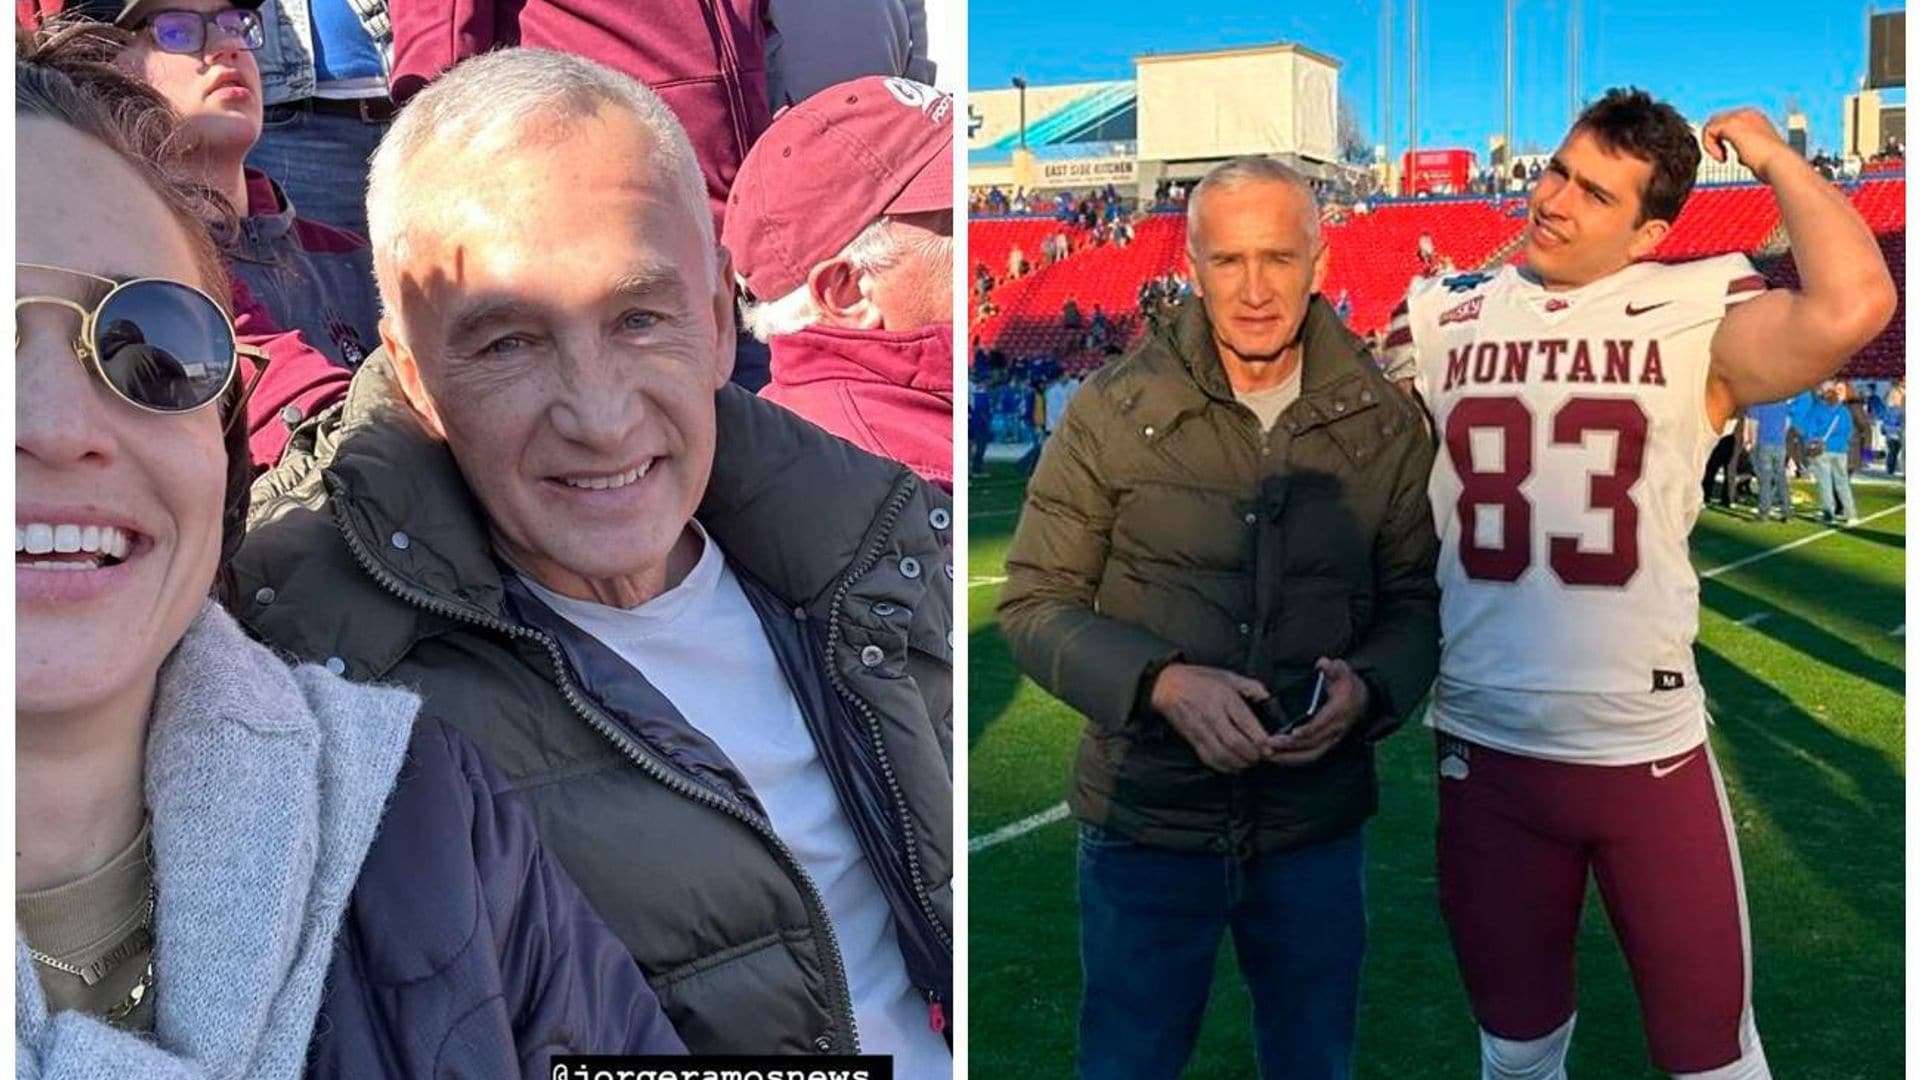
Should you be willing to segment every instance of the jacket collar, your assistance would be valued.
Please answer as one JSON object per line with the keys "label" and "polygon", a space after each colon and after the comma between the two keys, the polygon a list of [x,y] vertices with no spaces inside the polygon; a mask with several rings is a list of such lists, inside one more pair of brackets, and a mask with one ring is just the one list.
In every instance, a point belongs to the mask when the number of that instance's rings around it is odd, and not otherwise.
{"label": "jacket collar", "polygon": [[259,170],[248,168],[244,170],[246,205],[242,232],[258,247],[269,246],[289,233],[295,226],[295,210],[291,201],[276,182]]}
{"label": "jacket collar", "polygon": [[399,772],[419,699],[406,691],[348,683],[318,668],[289,669],[273,652],[247,638],[224,610],[209,602],[160,671],[146,751],[146,796],[152,820],[156,887],[155,1033],[152,1041],[110,1028],[97,1019],[72,1012],[51,1016],[23,948],[15,965],[20,1053],[35,1056],[47,1075],[98,1075],[299,1077],[341,918]]}
{"label": "jacket collar", "polygon": [[769,343],[771,354],[771,376],[775,384],[790,385],[827,380],[846,380],[883,383],[931,393],[951,403],[953,388],[952,361],[953,326],[949,322],[904,332],[813,327],[791,334],[774,336]]}
{"label": "jacket collar", "polygon": [[[1301,331],[1302,349],[1301,398],[1285,412],[1282,421],[1293,434],[1368,409],[1377,403],[1378,391],[1364,373],[1372,362],[1362,343],[1340,320],[1335,310],[1317,293],[1310,300]],[[1197,297],[1182,306],[1176,318],[1149,341],[1149,348],[1158,348],[1169,354],[1184,375],[1178,388],[1157,386],[1139,396],[1133,412],[1148,424],[1167,431],[1182,416],[1212,403],[1229,404],[1237,401],[1223,368],[1204,306]]]}

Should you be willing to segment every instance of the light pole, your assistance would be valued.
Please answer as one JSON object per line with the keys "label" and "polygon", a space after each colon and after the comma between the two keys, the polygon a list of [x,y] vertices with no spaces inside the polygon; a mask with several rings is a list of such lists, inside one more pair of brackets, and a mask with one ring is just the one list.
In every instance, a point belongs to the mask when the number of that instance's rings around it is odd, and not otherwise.
{"label": "light pole", "polygon": [[1019,148],[1025,151],[1027,144],[1026,134],[1027,130],[1026,96],[1027,82],[1023,77],[1015,76],[1010,80],[1019,93]]}

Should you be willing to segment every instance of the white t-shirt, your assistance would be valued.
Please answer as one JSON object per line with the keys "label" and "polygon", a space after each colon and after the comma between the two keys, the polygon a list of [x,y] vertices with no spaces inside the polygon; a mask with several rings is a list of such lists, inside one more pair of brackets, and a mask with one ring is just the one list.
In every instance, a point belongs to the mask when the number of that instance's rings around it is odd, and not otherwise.
{"label": "white t-shirt", "polygon": [[687,721],[720,747],[755,792],[778,836],[792,851],[820,891],[839,943],[863,1053],[893,1055],[896,1075],[904,1080],[951,1076],[951,1056],[943,1038],[930,1028],[927,1003],[908,981],[891,911],[837,798],[803,716],[752,607],[719,549],[695,523],[703,553],[682,583],[633,609],[621,609],[561,596],[522,576],[529,588],[554,611],[620,655],[674,704]]}

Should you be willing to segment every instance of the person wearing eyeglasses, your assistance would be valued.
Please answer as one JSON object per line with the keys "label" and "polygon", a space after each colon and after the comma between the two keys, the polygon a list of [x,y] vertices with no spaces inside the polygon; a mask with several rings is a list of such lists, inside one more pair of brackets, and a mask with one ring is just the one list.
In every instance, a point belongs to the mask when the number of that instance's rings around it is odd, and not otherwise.
{"label": "person wearing eyeglasses", "polygon": [[15,311],[16,421],[16,1047],[19,1077],[547,1077],[550,1053],[683,1053],[683,1045],[629,954],[540,848],[528,814],[502,798],[500,777],[452,727],[421,717],[419,697],[403,689],[353,684],[320,666],[291,669],[227,615],[250,478],[241,412],[252,383],[226,309],[227,272],[189,192],[167,179],[170,120],[158,99],[114,87],[115,70],[31,51],[16,61],[17,246]]}
{"label": "person wearing eyeglasses", "polygon": [[99,39],[114,63],[160,93],[179,118],[178,136],[186,145],[181,160],[191,179],[217,192],[240,218],[235,227],[215,230],[231,272],[274,324],[269,332],[295,332],[335,364],[351,371],[378,345],[378,306],[373,284],[371,256],[363,236],[300,215],[279,179],[246,164],[262,133],[265,94],[257,55],[267,41],[261,0],[85,0],[60,7],[58,22],[51,21],[58,0],[35,0],[49,26],[95,20],[121,32]]}

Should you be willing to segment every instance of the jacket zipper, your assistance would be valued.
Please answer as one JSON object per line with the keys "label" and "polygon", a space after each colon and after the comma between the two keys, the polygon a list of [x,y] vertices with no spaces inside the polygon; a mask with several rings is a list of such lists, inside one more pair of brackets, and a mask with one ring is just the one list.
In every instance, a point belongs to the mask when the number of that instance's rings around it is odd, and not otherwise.
{"label": "jacket zipper", "polygon": [[[875,710],[847,685],[833,662],[833,649],[841,637],[840,613],[853,582],[866,574],[879,560],[917,481],[902,479],[882,511],[882,527],[873,542],[841,580],[830,604],[827,641],[821,658],[830,683],[845,702],[866,721],[871,744],[894,805],[913,892],[918,907],[944,948],[952,949],[951,937],[935,912],[918,856],[910,838],[910,812],[893,766],[885,750],[882,727]],[[937,995],[929,989],[930,1010],[938,1009]],[[929,1011],[932,1022],[945,1023],[939,1013]]]}
{"label": "jacket zipper", "polygon": [[790,875],[802,886],[812,920],[822,929],[840,1019],[852,1042],[852,1052],[859,1052],[859,1039],[843,960],[834,929],[816,885],[784,842],[756,815],[693,782],[674,775],[581,697],[566,674],[567,668],[558,645],[545,633],[497,619],[485,618],[407,586],[378,564],[347,520],[339,492],[331,492],[333,516],[355,561],[379,584],[397,598],[431,613],[493,631],[509,638],[537,643],[546,650],[554,671],[556,685],[573,711],[637,765],[645,774],[681,796],[730,814],[757,832],[786,865]]}

